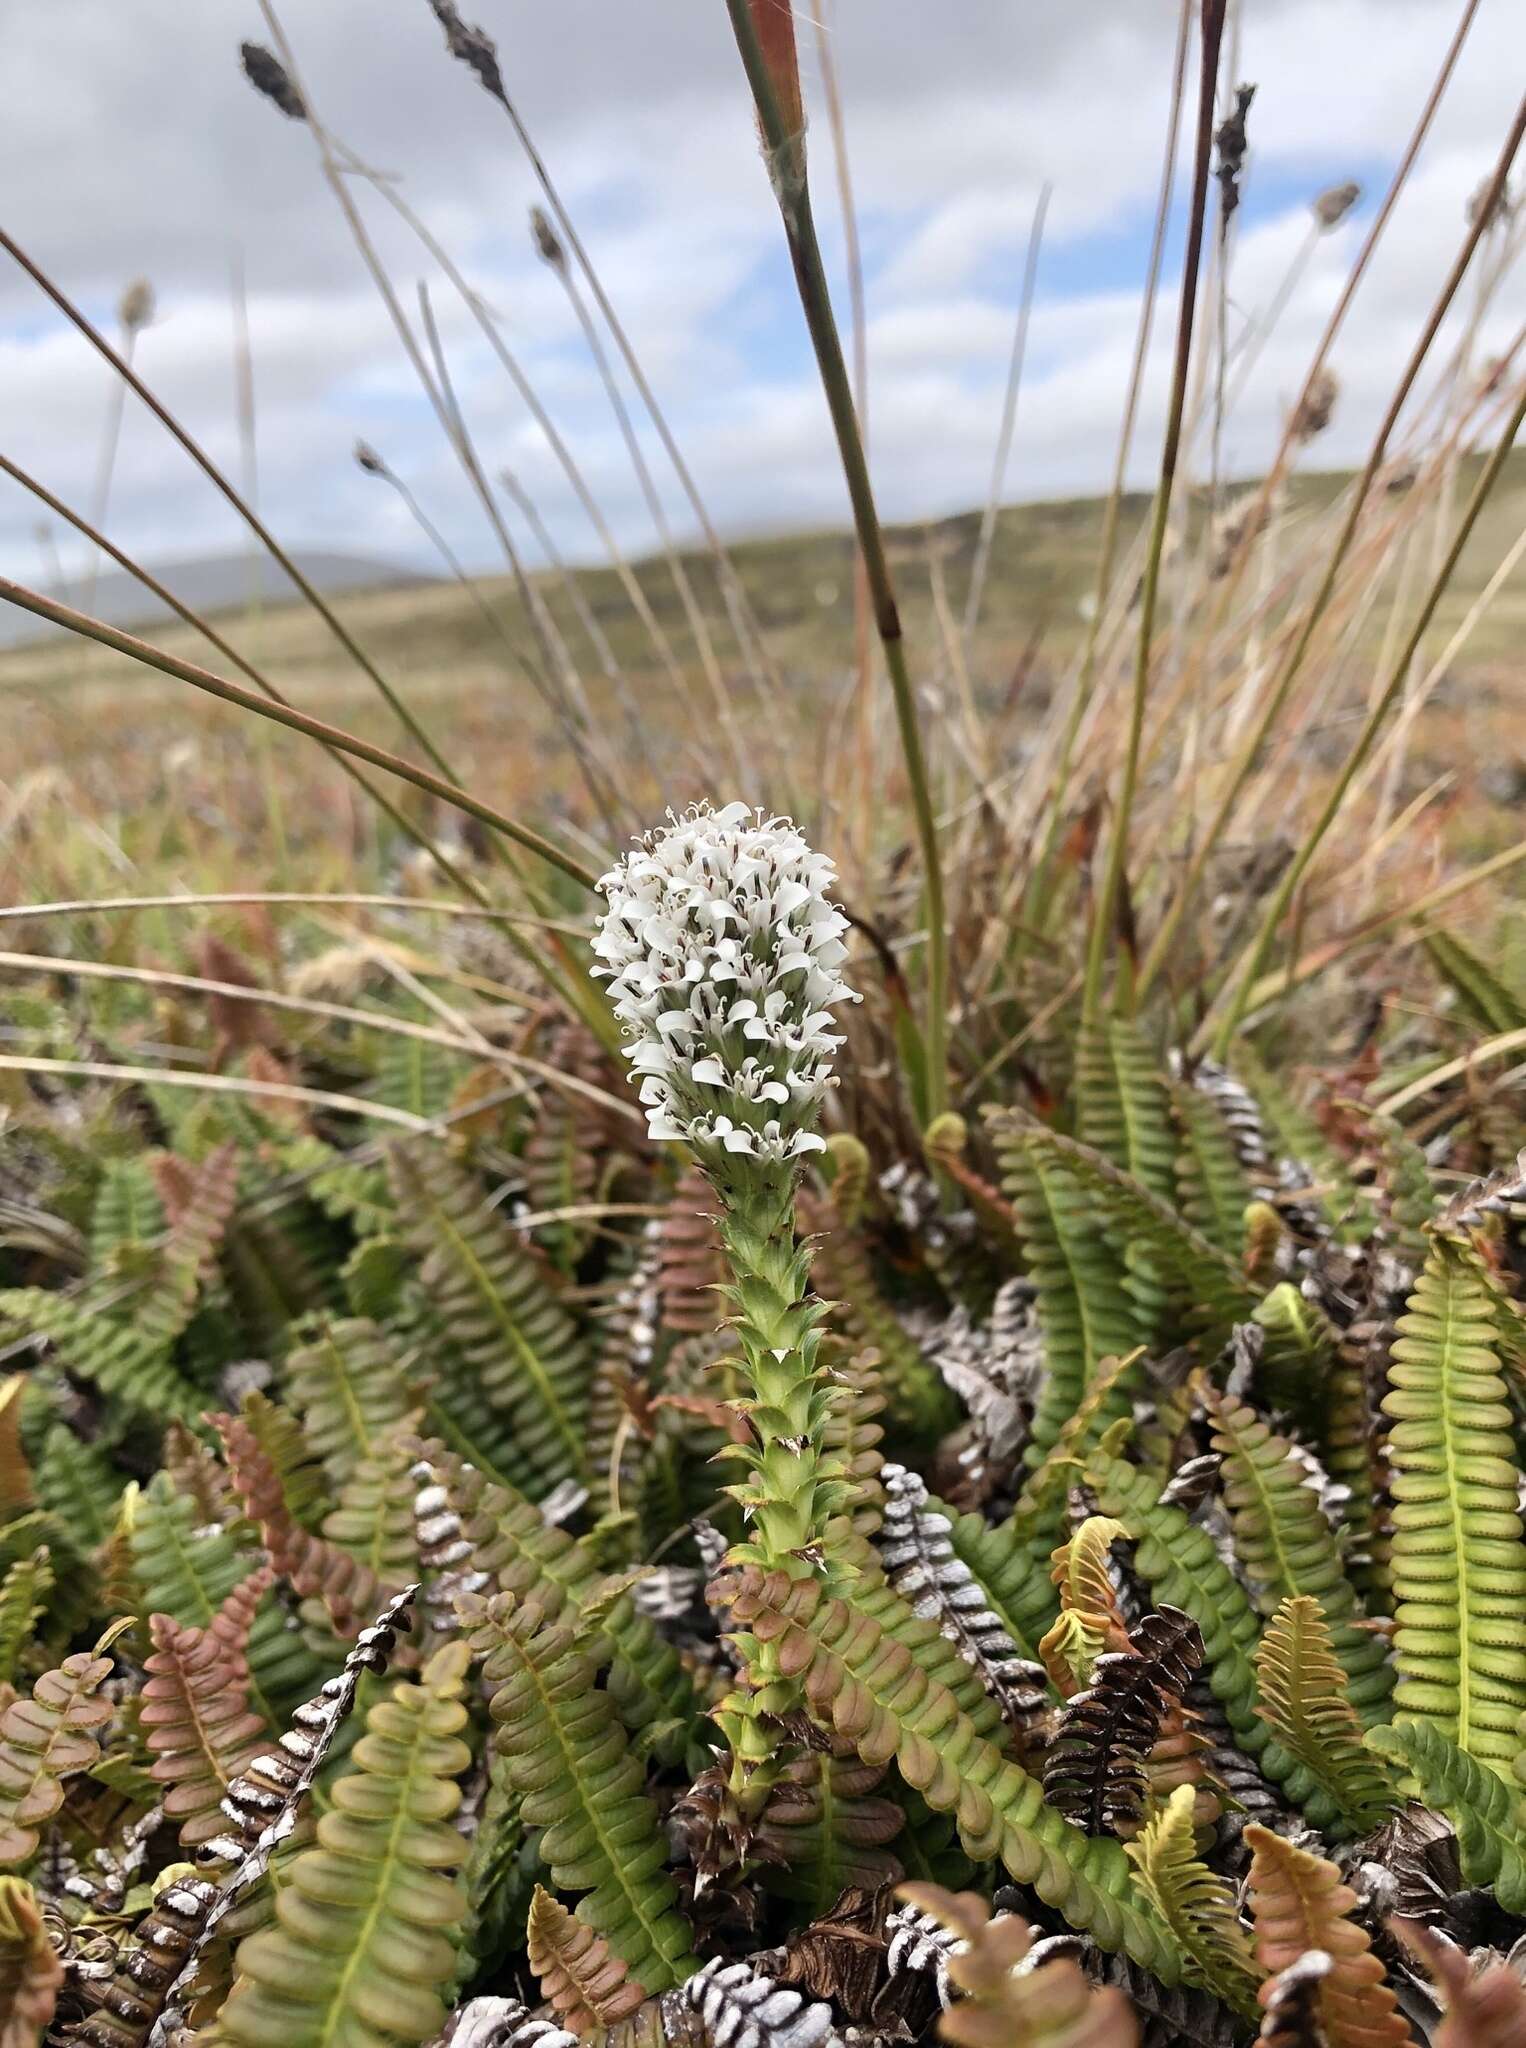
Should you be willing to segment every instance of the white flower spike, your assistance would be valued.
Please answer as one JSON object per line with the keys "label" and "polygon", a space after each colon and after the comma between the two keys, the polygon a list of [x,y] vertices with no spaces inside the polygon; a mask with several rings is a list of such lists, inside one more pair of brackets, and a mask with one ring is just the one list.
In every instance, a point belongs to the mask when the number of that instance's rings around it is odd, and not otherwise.
{"label": "white flower spike", "polygon": [[840,1037],[830,1030],[832,1006],[859,999],[840,977],[847,920],[827,897],[836,872],[828,857],[814,852],[792,823],[734,801],[718,811],[703,803],[643,837],[598,884],[608,903],[594,942],[595,975],[610,978],[610,995],[654,1140],[687,1140],[703,1154],[735,1153],[785,1163],[824,1146],[814,1127]]}

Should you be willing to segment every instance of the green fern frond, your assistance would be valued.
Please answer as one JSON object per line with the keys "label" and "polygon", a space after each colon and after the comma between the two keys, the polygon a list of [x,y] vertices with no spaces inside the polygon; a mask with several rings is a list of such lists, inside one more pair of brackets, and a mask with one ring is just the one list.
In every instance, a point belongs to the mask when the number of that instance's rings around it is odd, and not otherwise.
{"label": "green fern frond", "polygon": [[612,1699],[596,1683],[595,1664],[569,1628],[544,1624],[540,1609],[499,1595],[482,1616],[472,1638],[490,1687],[495,1748],[526,1825],[543,1830],[538,1849],[557,1887],[583,1893],[576,1916],[609,1944],[649,1995],[681,1982],[695,1967],[690,1930],[677,1908],[675,1888],[666,1873],[666,1844],[638,1764],[628,1751]]}
{"label": "green fern frond", "polygon": [[452,1877],[467,1855],[467,1838],[449,1823],[462,1798],[457,1781],[472,1759],[461,1733],[469,1718],[461,1697],[470,1660],[466,1644],[457,1641],[435,1652],[417,1684],[398,1684],[371,1708],[345,1770],[330,1787],[330,1808],[318,1821],[316,1842],[288,1862],[276,1894],[276,1925],[250,1935],[237,1947],[235,1984],[219,2016],[219,2034],[248,2048],[401,2048],[433,2039],[447,2018],[441,1991],[455,1968],[457,1931],[466,1914],[466,1895]]}
{"label": "green fern frond", "polygon": [[1526,1005],[1484,961],[1451,931],[1439,927],[1424,934],[1423,944],[1436,970],[1454,992],[1467,1015],[1491,1033],[1502,1033],[1526,1028]]}
{"label": "green fern frond", "polygon": [[[1126,1248],[1128,1270],[1144,1278],[1133,1290],[1141,1309],[1156,1319],[1142,1321],[1136,1343],[1160,1338],[1169,1306],[1209,1349],[1224,1341],[1233,1325],[1250,1314],[1257,1298],[1237,1259],[1219,1249],[1163,1199],[1104,1154],[1045,1125],[1031,1121],[1022,1127],[1029,1151],[1045,1153],[1065,1170],[1087,1199],[1093,1215],[1093,1232],[1099,1209],[1116,1241]],[[1002,1113],[1008,1123],[1015,1121],[1015,1112]]]}
{"label": "green fern frond", "polygon": [[1019,1216],[1044,1344],[1046,1370],[1025,1459],[1037,1466],[1079,1404],[1103,1359],[1131,1354],[1136,1344],[1137,1318],[1107,1244],[1098,1231],[1092,1205],[1069,1170],[1045,1148],[1029,1141],[1034,1126],[991,1112],[990,1122],[1007,1192]]}
{"label": "green fern frond", "polygon": [[1236,1553],[1249,1579],[1265,1590],[1267,1611],[1283,1600],[1306,1594],[1318,1601],[1329,1627],[1335,1654],[1349,1684],[1351,1701],[1366,1725],[1385,1718],[1393,1681],[1381,1640],[1359,1626],[1360,1609],[1356,1594],[1345,1574],[1334,1532],[1291,1442],[1273,1432],[1248,1404],[1203,1386],[1215,1447],[1223,1454],[1223,1493],[1234,1524]]}
{"label": "green fern frond", "polygon": [[1471,1249],[1437,1238],[1391,1347],[1390,1389],[1381,1406],[1392,1422],[1389,1441],[1394,1497],[1391,1566],[1396,1602],[1396,1704],[1400,1718],[1426,1721],[1478,1759],[1509,1769],[1518,1749],[1518,1727],[1526,1702],[1526,1567],[1509,1405],[1497,1357],[1492,1295]]}
{"label": "green fern frond", "polygon": [[91,1383],[124,1408],[162,1423],[174,1416],[189,1421],[199,1418],[205,1406],[204,1396],[167,1361],[160,1348],[129,1326],[117,1325],[71,1297],[36,1287],[0,1290],[0,1319],[21,1335],[45,1337],[67,1371]]}
{"label": "green fern frond", "polygon": [[1427,1805],[1446,1814],[1455,1829],[1464,1878],[1474,1886],[1493,1886],[1498,1902],[1507,1912],[1526,1913],[1526,1833],[1517,1792],[1491,1767],[1463,1751],[1439,1726],[1428,1720],[1410,1719],[1366,1731],[1366,1746],[1401,1769]]}
{"label": "green fern frond", "polygon": [[693,1686],[674,1649],[637,1610],[628,1592],[606,1601],[604,1569],[590,1545],[547,1523],[537,1509],[511,1488],[491,1482],[435,1441],[413,1447],[443,1491],[472,1549],[473,1568],[484,1573],[506,1594],[538,1601],[548,1620],[560,1620],[565,1605],[582,1621],[585,1611],[597,1609],[597,1632],[610,1643],[609,1689],[625,1725],[668,1763],[681,1758],[698,1727],[700,1710]]}
{"label": "green fern frond", "polygon": [[324,1317],[311,1326],[307,1340],[290,1353],[282,1377],[289,1402],[300,1417],[309,1451],[321,1461],[331,1483],[342,1486],[362,1460],[375,1455],[390,1432],[413,1406],[401,1359],[392,1338],[373,1322],[358,1318]]}
{"label": "green fern frond", "polygon": [[1282,1746],[1308,1771],[1338,1806],[1341,1821],[1355,1834],[1377,1826],[1397,1801],[1394,1786],[1363,1747],[1362,1724],[1348,1694],[1346,1674],[1338,1663],[1325,1612],[1317,1597],[1301,1596],[1284,1598],[1255,1655],[1260,1694],[1258,1711]]}
{"label": "green fern frond", "polygon": [[55,1580],[47,1547],[40,1547],[29,1556],[15,1560],[0,1580],[0,1683],[12,1683],[18,1676],[22,1656],[32,1639],[37,1622],[46,1609]]}
{"label": "green fern frond", "polygon": [[1246,1211],[1253,1198],[1253,1190],[1219,1106],[1213,1098],[1191,1085],[1180,1083],[1172,1087],[1171,1100],[1179,1141],[1176,1170],[1182,1213],[1189,1224],[1227,1256],[1241,1261],[1246,1241]]}
{"label": "green fern frond", "polygon": [[584,1338],[553,1294],[543,1269],[503,1219],[485,1205],[478,1185],[441,1150],[393,1150],[390,1161],[402,1227],[425,1261],[422,1284],[493,1405],[511,1419],[518,1448],[546,1491],[563,1479],[586,1476],[585,1414],[590,1363]]}
{"label": "green fern frond", "polygon": [[1257,1993],[1263,1974],[1256,1962],[1250,1939],[1236,1912],[1233,1889],[1197,1858],[1194,1833],[1195,1788],[1181,1785],[1125,1851],[1135,1869],[1143,1893],[1188,1960],[1183,1975],[1206,1988],[1248,2021],[1259,2017]]}

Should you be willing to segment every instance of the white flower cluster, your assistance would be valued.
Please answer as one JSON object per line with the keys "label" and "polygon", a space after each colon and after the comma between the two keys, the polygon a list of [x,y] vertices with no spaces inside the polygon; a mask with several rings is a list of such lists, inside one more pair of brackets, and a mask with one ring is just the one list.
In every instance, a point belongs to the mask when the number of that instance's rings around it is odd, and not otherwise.
{"label": "white flower cluster", "polygon": [[814,852],[793,824],[735,802],[718,811],[702,804],[647,835],[598,883],[609,904],[594,941],[595,975],[607,977],[652,1137],[776,1161],[793,1160],[824,1145],[812,1126],[830,1078],[830,1056],[843,1040],[832,1033],[831,1006],[857,998],[838,975],[847,921],[827,898],[836,873],[829,858]]}

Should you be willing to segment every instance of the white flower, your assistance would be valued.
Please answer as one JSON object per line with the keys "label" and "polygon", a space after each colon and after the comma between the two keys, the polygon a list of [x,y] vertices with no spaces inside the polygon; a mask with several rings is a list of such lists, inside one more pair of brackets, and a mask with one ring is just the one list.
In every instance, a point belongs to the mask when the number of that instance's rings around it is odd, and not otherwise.
{"label": "white flower", "polygon": [[833,1005],[858,999],[840,977],[847,920],[827,897],[836,872],[787,819],[769,818],[737,801],[718,811],[702,804],[642,838],[598,884],[608,903],[592,945],[628,1044],[626,1048],[653,1139],[687,1139],[701,1150],[788,1161],[823,1147],[814,1127],[840,1037],[831,1031]]}

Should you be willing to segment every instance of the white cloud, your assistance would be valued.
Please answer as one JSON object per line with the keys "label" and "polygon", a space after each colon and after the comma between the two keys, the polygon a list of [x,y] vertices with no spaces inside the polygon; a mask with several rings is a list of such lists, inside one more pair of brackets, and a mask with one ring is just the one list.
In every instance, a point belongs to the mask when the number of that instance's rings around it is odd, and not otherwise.
{"label": "white cloud", "polygon": [[[1143,235],[1154,202],[1176,0],[1038,9],[982,0],[937,9],[905,0],[834,0],[830,8],[869,272],[875,477],[892,517],[927,516],[980,498],[986,485],[1028,223],[1041,181],[1055,185],[1012,470],[1013,490],[1036,495],[1094,489],[1108,476],[1138,310]],[[143,374],[236,473],[227,275],[235,245],[246,261],[255,362],[262,508],[290,540],[416,554],[420,546],[393,494],[354,472],[349,449],[359,433],[383,449],[469,560],[491,563],[495,550],[319,177],[309,135],[258,102],[236,72],[237,36],[262,34],[258,9],[186,8],[176,0],[75,0],[7,22],[10,122],[0,142],[12,231],[102,318],[131,274],[153,277],[162,313],[140,345]],[[733,531],[842,519],[845,500],[722,8],[571,0],[530,12],[476,0],[523,104],[719,517]],[[401,187],[489,300],[628,548],[650,544],[646,513],[563,293],[530,252],[524,218],[535,187],[498,110],[444,54],[425,0],[391,0],[381,33],[370,0],[290,0],[285,21],[325,120]],[[1455,24],[1454,0],[1266,0],[1246,13],[1240,74],[1256,80],[1250,183],[1294,196],[1239,236],[1231,285],[1236,318],[1269,304],[1306,231],[1306,199],[1332,178],[1381,175],[1402,145]],[[1344,390],[1322,460],[1360,454],[1461,234],[1463,204],[1497,149],[1519,82],[1510,8],[1483,8],[1423,160],[1335,355]],[[104,368],[10,270],[0,271],[0,445],[82,508],[89,503],[108,388]],[[455,294],[437,277],[431,287],[458,392],[488,468],[520,472],[564,548],[588,555],[594,542],[560,471]],[[117,537],[149,555],[238,542],[237,522],[131,403],[114,501]],[[1354,221],[1321,242],[1225,441],[1242,468],[1262,460],[1363,232]],[[1132,473],[1146,480],[1157,454],[1175,294],[1169,278],[1161,297]],[[426,258],[373,193],[363,209],[410,313]],[[828,129],[818,110],[811,138],[828,253],[840,251]],[[7,489],[0,524],[11,560],[35,562],[35,507]],[[804,8],[801,49],[809,83],[819,60]],[[675,524],[691,524],[665,480]]]}

